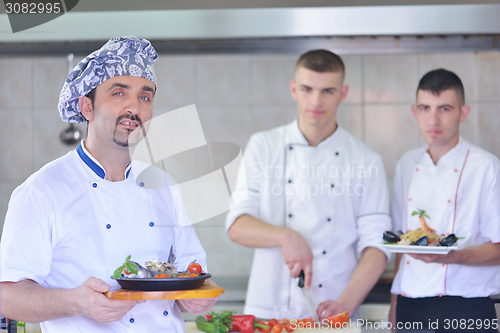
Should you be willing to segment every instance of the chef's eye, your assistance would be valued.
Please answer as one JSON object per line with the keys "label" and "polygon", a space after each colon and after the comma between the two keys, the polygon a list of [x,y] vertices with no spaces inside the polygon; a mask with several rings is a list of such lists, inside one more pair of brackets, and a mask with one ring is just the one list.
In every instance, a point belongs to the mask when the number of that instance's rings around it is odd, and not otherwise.
{"label": "chef's eye", "polygon": [[302,91],[305,92],[310,92],[311,90],[311,88],[309,87],[302,87]]}
{"label": "chef's eye", "polygon": [[330,95],[334,93],[334,90],[332,89],[325,89],[324,91],[325,93]]}
{"label": "chef's eye", "polygon": [[116,92],[112,94],[115,96],[120,96],[124,94],[121,92]]}
{"label": "chef's eye", "polygon": [[140,98],[146,101],[150,101],[151,100],[149,96],[141,96]]}

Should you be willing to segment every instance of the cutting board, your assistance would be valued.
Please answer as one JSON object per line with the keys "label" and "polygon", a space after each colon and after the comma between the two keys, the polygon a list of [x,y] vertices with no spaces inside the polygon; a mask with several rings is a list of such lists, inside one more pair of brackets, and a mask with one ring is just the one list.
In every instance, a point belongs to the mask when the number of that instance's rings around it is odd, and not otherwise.
{"label": "cutting board", "polygon": [[205,286],[205,285],[197,289],[186,290],[170,291],[138,291],[121,289],[115,290],[111,290],[105,293],[108,298],[130,300],[161,300],[186,299],[216,297],[224,292],[223,288],[216,286]]}
{"label": "cutting board", "polygon": [[[332,332],[341,333],[362,333],[361,328],[357,328],[355,329],[296,329],[292,332],[295,333],[334,333]],[[199,333],[204,332],[197,328],[195,322],[191,321],[189,321],[185,323],[185,332],[188,333]],[[259,333],[259,331],[255,330],[256,333]],[[283,332],[286,333],[285,329]]]}

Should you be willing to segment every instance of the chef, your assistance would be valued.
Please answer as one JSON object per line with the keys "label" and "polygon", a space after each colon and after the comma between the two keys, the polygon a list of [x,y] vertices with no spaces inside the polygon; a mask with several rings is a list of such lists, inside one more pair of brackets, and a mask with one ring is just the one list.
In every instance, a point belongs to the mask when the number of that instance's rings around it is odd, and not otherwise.
{"label": "chef", "polygon": [[421,227],[418,215],[412,216],[414,211],[425,210],[428,217],[426,223],[439,234],[454,234],[462,239],[463,249],[451,251],[447,254],[398,254],[396,263],[398,270],[392,288],[391,319],[403,328],[405,323],[421,322],[425,329],[430,322],[439,324],[427,328],[447,331],[466,328],[480,330],[492,329],[496,331],[493,321],[496,317],[493,300],[488,297],[500,292],[500,182],[500,161],[495,156],[472,144],[459,135],[459,125],[464,122],[470,112],[470,107],[465,104],[464,88],[458,76],[444,69],[429,71],[422,77],[417,90],[417,104],[411,107],[423,138],[427,143],[424,147],[407,152],[397,164],[392,202],[392,214],[395,230],[414,230]]}
{"label": "chef", "polygon": [[189,221],[179,188],[175,186],[168,186],[166,173],[161,175],[165,188],[154,189],[143,182],[138,183],[135,178],[145,166],[131,160],[129,150],[136,144],[130,133],[152,118],[153,101],[156,90],[154,62],[158,55],[148,40],[132,37],[111,38],[104,46],[81,61],[68,76],[60,95],[59,110],[63,120],[72,123],[88,122],[88,135],[77,149],[41,168],[13,192],[5,221],[1,244],[1,312],[3,316],[26,322],[41,322],[43,332],[157,332],[165,329],[170,332],[184,332],[184,322],[181,311],[187,311],[196,314],[210,310],[216,298],[185,300],[140,301],[109,299],[102,294],[118,285],[111,277],[116,269],[123,264],[129,255],[140,264],[155,258],[167,262],[171,246],[176,257],[174,264],[179,270],[185,270],[194,259],[205,267],[206,261],[205,253]]}
{"label": "chef", "polygon": [[296,64],[294,80],[290,82],[290,90],[299,111],[298,120],[287,125],[253,135],[248,143],[244,157],[246,173],[241,168],[233,200],[240,203],[228,213],[226,223],[229,236],[234,242],[257,249],[255,251],[244,311],[262,318],[305,318],[310,316],[304,297],[298,285],[298,276],[302,270],[305,274],[305,285],[311,292],[315,301],[315,308],[320,320],[345,311],[352,316],[376,282],[386,266],[389,255],[379,248],[380,236],[391,224],[389,215],[388,196],[384,167],[380,156],[336,123],[337,106],[347,97],[348,86],[344,84],[344,65],[340,57],[326,50],[313,50],[302,55]]}

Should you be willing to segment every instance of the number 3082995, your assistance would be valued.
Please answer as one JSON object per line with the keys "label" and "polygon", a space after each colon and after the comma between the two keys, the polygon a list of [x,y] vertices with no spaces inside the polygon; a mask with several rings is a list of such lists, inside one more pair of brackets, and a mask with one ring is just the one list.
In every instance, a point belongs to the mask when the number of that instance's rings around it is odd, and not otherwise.
{"label": "number 3082995", "polygon": [[29,3],[30,2],[24,3],[15,3],[5,2],[6,14],[45,14],[54,13],[56,14],[61,12],[61,3],[33,3],[35,2]]}

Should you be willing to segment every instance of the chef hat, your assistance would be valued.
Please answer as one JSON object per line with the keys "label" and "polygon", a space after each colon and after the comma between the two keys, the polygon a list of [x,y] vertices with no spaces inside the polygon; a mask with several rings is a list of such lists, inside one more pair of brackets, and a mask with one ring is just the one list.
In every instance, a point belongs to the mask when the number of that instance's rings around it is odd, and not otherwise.
{"label": "chef hat", "polygon": [[82,123],[87,121],[81,113],[78,103],[78,98],[83,97],[103,82],[114,77],[123,75],[141,77],[151,80],[156,85],[156,78],[154,70],[154,62],[158,55],[154,48],[148,40],[129,36],[121,37],[111,38],[104,46],[90,54],[77,65],[69,75],[66,80],[59,97],[58,109],[63,121],[71,123]]}

